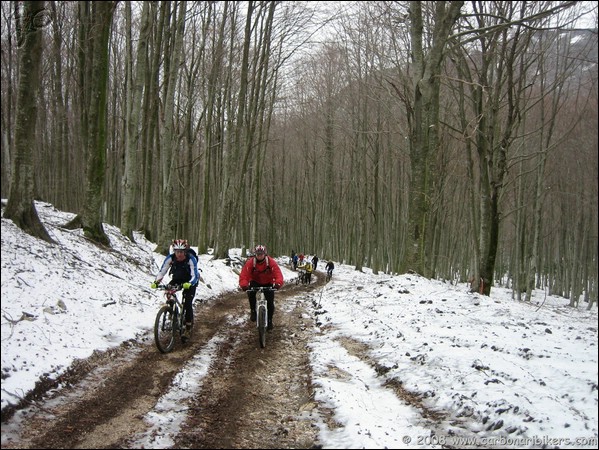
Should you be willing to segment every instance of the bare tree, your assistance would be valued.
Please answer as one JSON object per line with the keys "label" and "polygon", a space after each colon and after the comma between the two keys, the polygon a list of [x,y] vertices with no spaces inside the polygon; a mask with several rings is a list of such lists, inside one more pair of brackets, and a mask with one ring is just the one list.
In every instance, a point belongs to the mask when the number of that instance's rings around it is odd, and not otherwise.
{"label": "bare tree", "polygon": [[[173,5],[173,23],[171,28],[172,38],[167,50],[173,58],[165,67],[164,109],[161,114],[163,120],[161,124],[160,143],[161,152],[160,159],[160,166],[162,170],[162,196],[161,200],[163,213],[159,237],[159,248],[160,252],[166,252],[172,239],[176,239],[177,223],[173,218],[179,202],[175,202],[174,188],[176,188],[178,155],[179,149],[179,138],[176,127],[175,100],[177,82],[182,57],[183,39],[185,28],[185,15],[187,2],[183,1]],[[186,207],[183,203],[182,208]]]}
{"label": "bare tree", "polygon": [[87,121],[83,123],[82,133],[85,138],[87,155],[87,174],[86,199],[82,213],[76,216],[67,226],[71,228],[82,226],[85,236],[96,243],[109,246],[110,242],[104,231],[102,220],[103,194],[106,166],[106,136],[107,88],[109,61],[108,45],[112,20],[115,4],[110,2],[80,2],[81,20],[81,45],[85,54],[81,55],[80,69],[83,82],[82,86],[83,104],[89,107]]}
{"label": "bare tree", "polygon": [[[218,214],[218,231],[215,247],[215,257],[226,257],[236,234],[236,228],[241,229],[241,233],[249,238],[249,221],[238,222],[238,217],[249,217],[258,212],[247,208],[252,204],[251,187],[256,180],[250,180],[256,173],[249,170],[261,170],[255,163],[257,150],[263,137],[260,121],[264,118],[263,109],[267,105],[263,100],[268,76],[266,72],[268,60],[268,51],[274,11],[276,7],[276,2],[258,3],[250,1],[247,8],[244,32],[241,50],[241,65],[236,103],[235,120],[231,123],[232,129],[227,136],[228,140],[222,166],[220,208]],[[255,47],[255,53],[251,53],[253,43]],[[240,174],[241,180],[236,179],[236,174]],[[236,213],[242,208],[241,214]]]}
{"label": "bare tree", "polygon": [[15,153],[12,160],[13,166],[10,195],[4,213],[4,217],[12,220],[20,228],[32,235],[51,243],[55,243],[39,219],[34,203],[35,188],[34,179],[35,172],[32,157],[36,142],[37,105],[40,82],[42,47],[42,32],[41,27],[44,23],[43,16],[45,12],[45,1],[24,1],[22,14],[19,13],[17,4],[15,18],[19,23],[17,24],[19,48],[19,78],[15,128]]}
{"label": "bare tree", "polygon": [[[409,11],[413,61],[413,78],[412,82],[413,96],[413,116],[410,140],[411,172],[411,187],[409,217],[410,234],[407,246],[414,249],[408,256],[406,267],[426,276],[429,274],[425,251],[429,230],[429,203],[431,195],[431,182],[436,173],[432,169],[439,143],[439,112],[440,80],[447,47],[451,32],[460,14],[460,10],[464,2],[460,1],[446,2],[442,1],[434,2],[434,10],[432,19],[433,29],[424,27],[423,4],[430,2],[412,1]],[[425,31],[431,35],[425,35]]]}
{"label": "bare tree", "polygon": [[[541,27],[545,19],[568,5],[561,5],[551,10],[539,8],[537,11],[523,8],[511,3],[495,4],[475,4],[474,24],[467,23],[462,34],[472,34],[474,38],[462,40],[462,54],[458,64],[470,90],[472,118],[467,121],[473,125],[472,133],[465,131],[475,149],[476,169],[475,189],[479,194],[478,231],[472,235],[476,241],[478,257],[474,271],[474,288],[488,296],[493,285],[501,230],[501,221],[504,216],[501,199],[504,194],[507,179],[509,158],[513,154],[521,127],[528,95],[529,67],[532,58],[529,49],[532,44],[531,34],[527,30],[532,26]],[[476,45],[472,46],[472,40],[476,40]]]}
{"label": "bare tree", "polygon": [[[150,31],[150,5],[149,1],[144,1],[142,7],[140,36],[138,41],[136,53],[135,76],[133,76],[131,44],[131,29],[127,30],[129,55],[127,59],[129,68],[128,75],[130,79],[129,83],[132,87],[129,97],[126,125],[126,134],[125,163],[123,181],[121,230],[123,234],[133,241],[133,231],[138,224],[139,216],[138,212],[140,188],[139,184],[140,160],[139,155],[145,150],[140,147],[141,123],[141,109],[147,69],[147,50]],[[128,1],[125,5],[129,25],[131,25],[131,6]]]}

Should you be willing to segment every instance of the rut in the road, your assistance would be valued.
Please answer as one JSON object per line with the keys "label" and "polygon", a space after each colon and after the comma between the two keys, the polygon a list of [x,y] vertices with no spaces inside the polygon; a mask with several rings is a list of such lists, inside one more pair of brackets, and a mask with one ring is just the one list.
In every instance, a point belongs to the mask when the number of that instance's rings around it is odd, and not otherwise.
{"label": "rut in the road", "polygon": [[195,400],[195,414],[189,417],[184,432],[180,434],[176,447],[187,448],[317,448],[317,431],[312,414],[316,414],[311,383],[311,374],[307,344],[312,330],[312,320],[305,312],[301,300],[288,296],[284,298],[279,292],[274,330],[268,334],[266,349],[261,349],[258,342],[257,332],[253,323],[247,323],[241,332],[232,336],[230,341],[221,346],[216,362],[205,380],[202,391]]}
{"label": "rut in the road", "polygon": [[[177,346],[171,354],[163,355],[155,348],[151,334],[146,335],[141,342],[129,342],[116,349],[97,354],[86,363],[79,362],[80,367],[89,366],[89,373],[85,375],[79,370],[72,385],[66,378],[61,388],[48,393],[44,399],[15,415],[14,422],[22,415],[20,433],[9,440],[3,440],[3,448],[126,448],[134,445],[135,438],[149,430],[144,418],[171,388],[174,378],[186,365],[217,333],[222,336],[200,391],[188,406],[188,414],[175,443],[175,448],[318,448],[317,437],[318,431],[314,424],[317,413],[310,378],[308,343],[313,329],[313,320],[303,307],[307,293],[318,287],[314,284],[308,287],[288,286],[276,294],[275,330],[268,334],[267,347],[260,350],[256,329],[248,319],[248,303],[244,293],[234,293],[214,299],[196,309],[197,325],[192,342],[183,347]],[[2,425],[4,435],[13,425],[8,421]]]}

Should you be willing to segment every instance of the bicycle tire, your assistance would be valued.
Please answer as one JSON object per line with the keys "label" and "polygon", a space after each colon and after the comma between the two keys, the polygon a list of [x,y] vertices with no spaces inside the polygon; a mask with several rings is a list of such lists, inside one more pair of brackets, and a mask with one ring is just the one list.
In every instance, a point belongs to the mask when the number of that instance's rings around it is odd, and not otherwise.
{"label": "bicycle tire", "polygon": [[171,351],[174,346],[177,328],[177,319],[176,315],[171,307],[167,305],[163,305],[160,309],[157,314],[154,327],[155,344],[161,353],[167,353]]}
{"label": "bicycle tire", "polygon": [[260,307],[258,311],[257,317],[258,323],[259,341],[261,348],[265,348],[266,344],[267,317],[267,312],[264,307]]}

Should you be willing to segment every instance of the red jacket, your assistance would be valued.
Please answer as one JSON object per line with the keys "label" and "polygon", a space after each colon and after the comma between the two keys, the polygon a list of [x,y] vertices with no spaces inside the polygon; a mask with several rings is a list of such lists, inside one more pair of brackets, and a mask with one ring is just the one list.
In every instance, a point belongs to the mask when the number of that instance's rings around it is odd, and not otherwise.
{"label": "red jacket", "polygon": [[275,260],[267,255],[261,263],[254,256],[249,258],[242,269],[239,276],[239,286],[243,289],[249,287],[251,281],[254,281],[260,285],[267,285],[278,284],[280,288],[284,283],[283,275],[278,265]]}

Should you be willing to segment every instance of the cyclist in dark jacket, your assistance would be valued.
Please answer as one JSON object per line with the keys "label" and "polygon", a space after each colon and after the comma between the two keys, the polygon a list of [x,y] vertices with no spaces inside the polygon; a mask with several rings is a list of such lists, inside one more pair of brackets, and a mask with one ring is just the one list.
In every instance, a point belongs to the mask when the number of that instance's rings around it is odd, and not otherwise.
{"label": "cyclist in dark jacket", "polygon": [[170,284],[177,284],[182,285],[183,289],[184,307],[186,322],[186,328],[184,336],[188,337],[192,326],[193,318],[193,301],[199,279],[198,262],[194,251],[193,254],[189,246],[187,240],[179,239],[173,240],[173,252],[166,257],[151,287],[155,288],[169,271],[171,278]]}
{"label": "cyclist in dark jacket", "polygon": [[330,277],[332,277],[332,273],[334,269],[334,265],[333,261],[328,261],[327,265],[325,267],[326,272],[327,270],[327,275]]}

